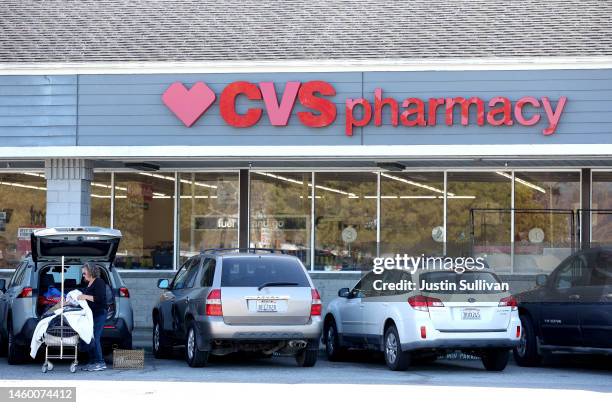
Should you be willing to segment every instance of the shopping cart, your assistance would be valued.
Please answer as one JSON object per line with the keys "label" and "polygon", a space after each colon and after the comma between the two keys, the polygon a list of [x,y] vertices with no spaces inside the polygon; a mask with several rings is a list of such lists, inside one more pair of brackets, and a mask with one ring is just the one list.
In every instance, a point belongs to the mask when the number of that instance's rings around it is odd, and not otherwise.
{"label": "shopping cart", "polygon": [[49,327],[43,337],[44,344],[46,344],[45,361],[42,367],[42,372],[52,371],[54,366],[50,359],[72,359],[73,361],[70,366],[70,372],[75,373],[78,365],[78,351],[79,335],[69,326],[63,320],[63,316],[59,315],[62,321],[58,326]]}
{"label": "shopping cart", "polygon": [[53,370],[54,366],[49,359],[57,359],[61,360],[68,359],[72,359],[73,361],[70,366],[70,372],[76,373],[78,362],[78,351],[79,335],[73,328],[69,326],[63,315],[64,311],[64,258],[62,255],[61,262],[61,292],[60,303],[61,311],[58,316],[51,320],[47,329],[43,337],[43,342],[46,346],[45,357],[45,361],[42,367],[42,372],[45,373]]}

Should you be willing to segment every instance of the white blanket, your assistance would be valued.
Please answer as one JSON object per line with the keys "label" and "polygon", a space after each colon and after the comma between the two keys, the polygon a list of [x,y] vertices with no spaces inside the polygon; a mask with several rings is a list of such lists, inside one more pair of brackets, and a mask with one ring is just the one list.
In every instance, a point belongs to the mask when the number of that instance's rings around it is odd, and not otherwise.
{"label": "white blanket", "polygon": [[93,337],[93,316],[90,308],[85,300],[77,300],[77,297],[82,293],[78,290],[73,290],[67,294],[67,304],[78,304],[83,309],[79,310],[65,312],[61,309],[56,310],[53,315],[43,319],[36,326],[31,342],[30,349],[31,349],[30,356],[35,359],[38,350],[44,341],[44,336],[51,320],[63,312],[64,318],[69,325],[80,337],[85,343],[89,344]]}

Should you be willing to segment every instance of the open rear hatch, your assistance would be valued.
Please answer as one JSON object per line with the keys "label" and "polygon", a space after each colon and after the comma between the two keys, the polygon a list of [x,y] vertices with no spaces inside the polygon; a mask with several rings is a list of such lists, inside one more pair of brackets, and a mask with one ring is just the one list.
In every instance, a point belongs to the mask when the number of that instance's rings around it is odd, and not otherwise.
{"label": "open rear hatch", "polygon": [[121,238],[121,233],[119,230],[97,227],[57,227],[44,229],[32,233],[31,238],[32,257],[34,262],[43,261],[53,261],[58,260],[63,256],[71,258],[78,258],[84,261],[106,262],[113,263]]}

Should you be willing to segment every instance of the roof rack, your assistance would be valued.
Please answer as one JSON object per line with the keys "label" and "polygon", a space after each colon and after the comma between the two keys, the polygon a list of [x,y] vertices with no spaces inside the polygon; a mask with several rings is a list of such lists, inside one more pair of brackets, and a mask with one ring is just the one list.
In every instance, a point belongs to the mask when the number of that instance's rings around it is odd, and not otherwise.
{"label": "roof rack", "polygon": [[199,253],[203,254],[223,252],[237,252],[254,253],[262,251],[262,252],[277,253],[286,254],[286,250],[271,248],[211,248],[200,251],[202,252]]}

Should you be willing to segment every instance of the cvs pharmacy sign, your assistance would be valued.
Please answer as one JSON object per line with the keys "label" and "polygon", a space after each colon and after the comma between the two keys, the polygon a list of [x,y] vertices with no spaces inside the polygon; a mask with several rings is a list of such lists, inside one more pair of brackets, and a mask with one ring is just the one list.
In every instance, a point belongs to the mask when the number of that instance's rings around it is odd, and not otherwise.
{"label": "cvs pharmacy sign", "polygon": [[[444,125],[451,126],[459,124],[466,126],[470,125],[470,112],[475,112],[475,125],[480,126],[512,126],[516,124],[523,126],[533,126],[543,120],[546,126],[542,132],[545,136],[555,133],[568,98],[562,95],[555,105],[548,97],[525,96],[512,103],[508,97],[499,96],[486,100],[476,97],[435,97],[424,99],[409,97],[402,100],[384,97],[382,88],[375,88],[372,100],[364,97],[348,98],[344,102],[345,118],[345,134],[352,137],[355,129],[373,124],[378,127],[383,125],[383,117],[387,116],[392,127],[426,127],[437,126],[438,113],[444,113]],[[287,82],[281,95],[277,94],[274,82],[253,83],[244,81],[237,81],[226,86],[219,96],[220,114],[226,124],[238,128],[254,127],[265,114],[270,124],[274,126],[287,126],[290,117],[295,110],[298,119],[303,126],[315,128],[325,127],[334,123],[337,117],[337,107],[332,99],[336,94],[335,88],[326,81]],[[175,82],[162,94],[162,101],[187,127],[191,127],[216,102],[217,96],[204,82],[196,82],[189,90],[182,82]],[[236,103],[239,98],[244,98],[250,102],[250,107],[240,112],[236,109]],[[530,113],[524,111],[528,106]]]}

